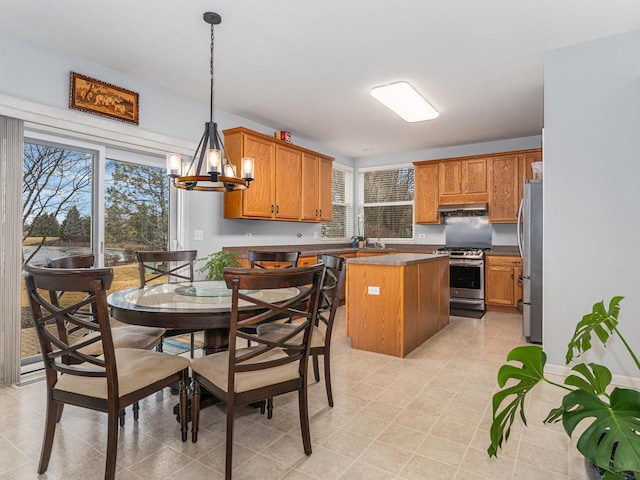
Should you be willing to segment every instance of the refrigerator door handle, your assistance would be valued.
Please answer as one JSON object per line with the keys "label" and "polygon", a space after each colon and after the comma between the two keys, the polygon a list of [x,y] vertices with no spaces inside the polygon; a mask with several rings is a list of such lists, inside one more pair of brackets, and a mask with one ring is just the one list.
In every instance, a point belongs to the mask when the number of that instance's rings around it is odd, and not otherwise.
{"label": "refrigerator door handle", "polygon": [[523,257],[523,242],[522,238],[523,232],[523,204],[524,200],[521,200],[520,206],[518,211],[517,224],[517,239],[519,252],[521,257]]}

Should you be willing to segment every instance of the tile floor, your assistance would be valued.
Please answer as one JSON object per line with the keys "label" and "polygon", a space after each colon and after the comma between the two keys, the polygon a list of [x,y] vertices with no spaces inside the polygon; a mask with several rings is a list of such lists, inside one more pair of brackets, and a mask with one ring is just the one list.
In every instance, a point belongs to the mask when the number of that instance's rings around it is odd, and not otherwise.
{"label": "tile floor", "polygon": [[[295,394],[276,398],[273,420],[248,407],[237,412],[234,452],[234,479],[368,479],[438,480],[455,479],[585,479],[581,459],[559,425],[545,426],[541,423],[549,409],[559,404],[558,392],[542,388],[535,391],[527,411],[529,427],[514,426],[510,440],[498,459],[489,459],[486,452],[491,414],[490,399],[496,388],[495,376],[509,349],[523,342],[519,315],[489,313],[481,320],[453,317],[449,326],[404,359],[353,350],[345,333],[342,307],[335,330],[332,358],[335,408],[328,408],[323,382],[311,384],[309,397],[313,452],[308,458],[303,453]],[[45,479],[103,479],[106,436],[105,415],[67,406],[58,428],[48,471],[39,477],[36,472],[43,432],[44,382],[24,379],[23,386],[0,389],[0,480]],[[224,412],[218,407],[203,409],[198,443],[180,443],[179,426],[170,412],[177,397],[166,390],[145,400],[138,423],[134,423],[130,412],[120,432],[117,479],[223,479],[224,463]]]}

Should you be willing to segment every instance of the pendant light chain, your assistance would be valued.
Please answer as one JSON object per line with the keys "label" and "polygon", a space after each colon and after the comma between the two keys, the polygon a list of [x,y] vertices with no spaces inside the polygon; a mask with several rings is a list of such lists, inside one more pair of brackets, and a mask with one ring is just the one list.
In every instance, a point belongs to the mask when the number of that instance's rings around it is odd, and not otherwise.
{"label": "pendant light chain", "polygon": [[215,39],[214,30],[214,26],[215,25],[211,24],[211,32],[210,55],[210,86],[211,90],[210,103],[210,117],[212,123],[215,117],[215,96],[214,57],[214,47]]}

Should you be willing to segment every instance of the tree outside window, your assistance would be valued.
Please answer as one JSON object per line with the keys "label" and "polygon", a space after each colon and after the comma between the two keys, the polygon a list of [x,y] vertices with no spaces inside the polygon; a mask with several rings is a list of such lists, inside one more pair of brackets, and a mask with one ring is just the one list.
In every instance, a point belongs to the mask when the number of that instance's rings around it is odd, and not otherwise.
{"label": "tree outside window", "polygon": [[413,166],[401,166],[399,167],[381,169],[361,170],[359,174],[360,184],[359,192],[362,220],[364,231],[357,233],[368,238],[385,239],[413,239],[413,229],[414,171]]}

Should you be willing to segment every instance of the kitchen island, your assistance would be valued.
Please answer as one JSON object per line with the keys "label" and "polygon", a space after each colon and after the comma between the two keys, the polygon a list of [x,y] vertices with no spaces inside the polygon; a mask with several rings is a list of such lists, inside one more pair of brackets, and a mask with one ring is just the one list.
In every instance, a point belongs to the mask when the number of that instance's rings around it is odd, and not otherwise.
{"label": "kitchen island", "polygon": [[348,259],[347,268],[346,299],[347,335],[351,337],[353,348],[401,357],[405,356],[443,328],[449,323],[449,256],[443,255],[401,253]]}

